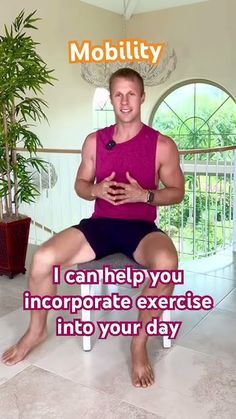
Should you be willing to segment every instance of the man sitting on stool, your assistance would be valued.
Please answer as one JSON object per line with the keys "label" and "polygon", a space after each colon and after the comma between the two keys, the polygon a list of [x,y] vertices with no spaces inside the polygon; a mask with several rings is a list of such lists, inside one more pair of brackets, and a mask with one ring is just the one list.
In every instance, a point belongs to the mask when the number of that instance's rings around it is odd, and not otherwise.
{"label": "man sitting on stool", "polygon": [[[79,224],[62,231],[38,248],[33,258],[29,281],[29,289],[32,295],[54,295],[56,290],[51,278],[52,265],[59,265],[63,268],[79,263],[91,261],[116,252],[121,252],[147,268],[161,270],[175,270],[179,267],[176,250],[170,238],[155,225],[156,207],[180,203],[184,196],[184,178],[180,167],[178,149],[173,141],[141,122],[141,106],[145,98],[143,79],[135,70],[124,68],[113,73],[110,79],[110,95],[116,118],[116,124],[88,135],[82,148],[82,159],[75,182],[75,190],[80,197],[89,200],[95,200],[95,209],[91,218],[82,220]],[[146,347],[148,337],[145,332],[145,324],[162,313],[154,310],[140,311],[139,318],[143,326],[138,336],[133,336],[131,344],[132,368],[132,382],[137,387],[146,387],[154,383],[154,374],[149,361]],[[32,311],[29,328],[17,344],[6,351],[3,355],[3,362],[8,365],[14,364],[24,358],[30,350],[47,337],[46,323],[47,311]],[[172,295],[173,285],[158,284],[156,288],[145,287],[142,292],[143,296],[164,295]],[[163,182],[164,188],[158,191],[157,187],[159,181]]]}

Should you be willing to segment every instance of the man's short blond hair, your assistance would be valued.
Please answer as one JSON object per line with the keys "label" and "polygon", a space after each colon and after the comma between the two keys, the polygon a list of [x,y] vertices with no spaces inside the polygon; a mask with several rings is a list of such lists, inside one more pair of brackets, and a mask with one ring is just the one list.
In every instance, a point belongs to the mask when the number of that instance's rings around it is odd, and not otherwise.
{"label": "man's short blond hair", "polygon": [[117,78],[124,78],[128,80],[132,80],[132,81],[136,79],[138,82],[140,86],[141,93],[141,97],[144,93],[144,83],[143,79],[139,73],[135,70],[128,67],[123,68],[119,69],[113,73],[112,74],[110,77],[109,82],[109,90],[111,95],[113,81]]}

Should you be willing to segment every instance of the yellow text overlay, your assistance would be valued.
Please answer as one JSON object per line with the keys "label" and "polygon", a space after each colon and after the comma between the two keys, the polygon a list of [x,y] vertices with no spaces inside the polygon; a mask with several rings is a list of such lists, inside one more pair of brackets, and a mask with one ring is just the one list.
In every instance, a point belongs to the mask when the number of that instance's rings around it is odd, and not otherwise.
{"label": "yellow text overlay", "polygon": [[115,44],[110,40],[104,40],[102,45],[92,45],[91,41],[85,39],[80,45],[76,40],[72,41],[69,41],[69,62],[73,64],[96,62],[94,63],[107,62],[117,62],[115,61],[128,62],[145,61],[151,64],[158,64],[164,48],[164,44],[160,43],[148,43],[144,40],[138,39],[122,39]]}

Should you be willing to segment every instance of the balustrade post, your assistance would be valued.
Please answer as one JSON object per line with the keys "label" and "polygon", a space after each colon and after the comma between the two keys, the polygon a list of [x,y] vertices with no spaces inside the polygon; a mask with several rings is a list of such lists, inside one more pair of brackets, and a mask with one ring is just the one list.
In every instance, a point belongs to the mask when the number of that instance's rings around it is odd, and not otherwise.
{"label": "balustrade post", "polygon": [[236,150],[234,150],[234,177],[233,200],[233,252],[236,252]]}

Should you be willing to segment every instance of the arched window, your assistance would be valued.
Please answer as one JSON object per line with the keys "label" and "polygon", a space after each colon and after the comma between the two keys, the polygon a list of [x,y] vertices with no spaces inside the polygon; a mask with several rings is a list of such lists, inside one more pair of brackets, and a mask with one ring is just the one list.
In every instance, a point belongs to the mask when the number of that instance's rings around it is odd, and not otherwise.
{"label": "arched window", "polygon": [[222,147],[235,144],[236,136],[236,105],[234,100],[226,90],[217,84],[208,81],[200,80],[192,80],[178,85],[166,92],[158,101],[152,113],[150,121],[150,125],[164,134],[169,136],[174,139],[179,149],[192,149]]}
{"label": "arched window", "polygon": [[93,129],[96,130],[111,125],[115,123],[115,119],[112,105],[111,104],[108,90],[104,88],[96,88],[93,99]]}
{"label": "arched window", "polygon": [[[233,221],[233,179],[234,167],[233,150],[225,150],[221,148],[236,144],[236,105],[232,96],[222,87],[212,82],[200,80],[193,80],[180,84],[170,89],[160,98],[155,106],[150,119],[150,125],[162,133],[172,138],[180,150],[188,150],[180,153],[181,166],[185,175],[185,197],[180,205],[160,207],[159,216],[159,226],[170,234],[183,260],[203,257],[214,253],[221,248],[225,248],[232,243]],[[191,149],[202,149],[197,151]]]}

